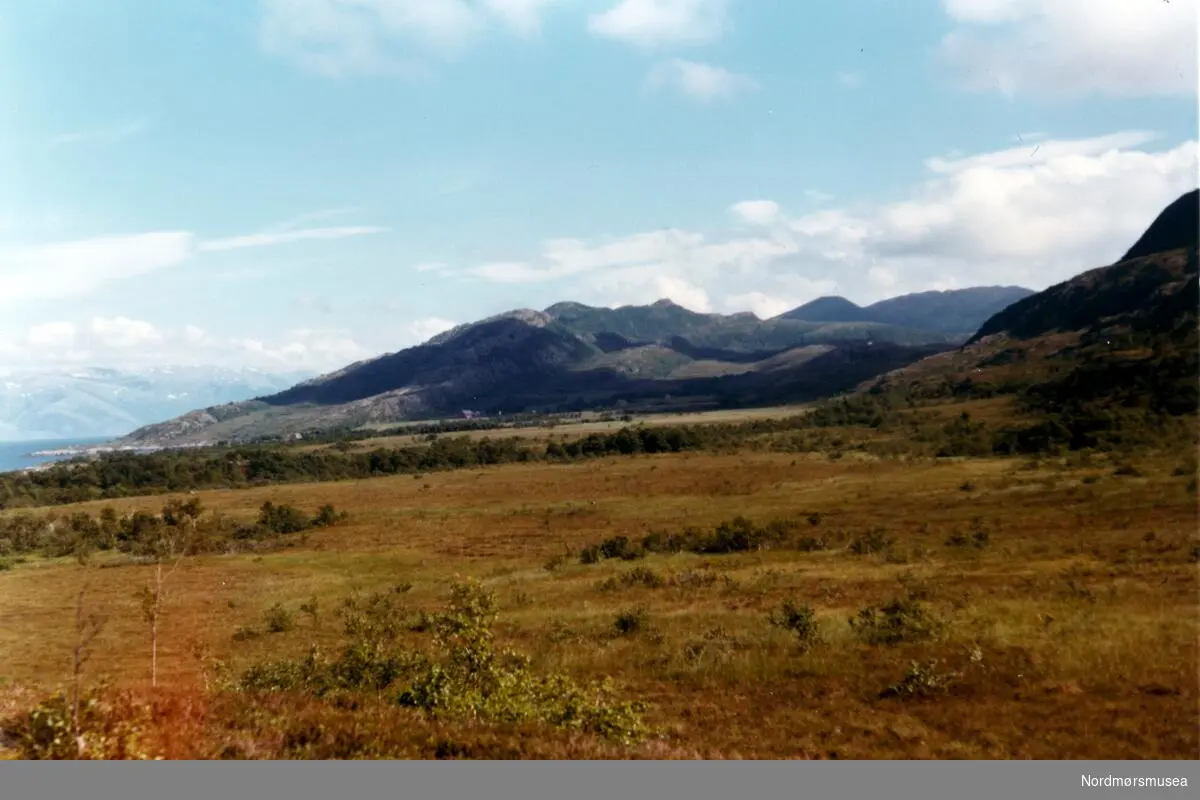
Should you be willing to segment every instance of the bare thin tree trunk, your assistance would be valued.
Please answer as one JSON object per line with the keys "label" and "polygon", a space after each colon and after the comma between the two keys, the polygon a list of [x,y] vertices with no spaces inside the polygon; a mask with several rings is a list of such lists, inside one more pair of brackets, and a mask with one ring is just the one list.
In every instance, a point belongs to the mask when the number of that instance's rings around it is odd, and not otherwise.
{"label": "bare thin tree trunk", "polygon": [[[153,589],[149,591],[144,601],[145,617],[150,626],[151,644],[151,683],[153,688],[157,688],[157,652],[159,623],[164,595],[164,584],[180,565],[187,551],[181,551],[175,558],[170,570],[164,576],[163,569],[163,562],[161,554],[157,559]],[[167,553],[174,554],[174,542]]]}
{"label": "bare thin tree trunk", "polygon": [[157,654],[158,620],[162,589],[162,566],[160,560],[156,565],[155,586],[150,624],[151,632],[152,658],[152,687],[157,687]]}
{"label": "bare thin tree trunk", "polygon": [[88,648],[93,640],[98,636],[103,625],[103,619],[95,614],[84,615],[85,598],[90,582],[86,580],[78,592],[75,613],[75,641],[72,651],[72,700],[71,715],[72,733],[75,741],[77,758],[82,758],[85,748],[80,717],[82,670],[89,656]]}
{"label": "bare thin tree trunk", "polygon": [[82,635],[84,623],[83,612],[83,603],[87,588],[85,583],[78,593],[75,613],[76,641],[73,649],[72,670],[72,731],[76,745],[77,758],[83,755],[83,742],[80,721],[80,687],[84,645]]}

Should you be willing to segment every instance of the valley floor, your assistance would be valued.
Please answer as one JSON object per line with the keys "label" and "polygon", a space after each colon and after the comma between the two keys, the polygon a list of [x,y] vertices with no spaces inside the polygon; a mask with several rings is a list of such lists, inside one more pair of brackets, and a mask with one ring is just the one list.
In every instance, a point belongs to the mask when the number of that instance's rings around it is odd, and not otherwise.
{"label": "valley floor", "polygon": [[[83,672],[89,685],[105,679],[143,709],[141,745],[146,754],[170,757],[795,758],[1196,758],[1199,754],[1197,670],[1200,654],[1197,512],[1193,475],[1165,455],[1136,460],[876,459],[853,453],[835,461],[820,454],[748,452],[608,458],[573,464],[532,464],[358,481],[198,493],[206,508],[251,521],[265,500],[312,510],[328,502],[351,514],[346,524],[314,532],[275,552],[191,557],[170,577],[160,623],[159,690],[149,690],[150,638],[136,595],[154,569],[105,555],[93,566],[32,558],[0,574],[0,715],[16,713],[70,679],[77,593],[87,580],[86,607],[107,619]],[[532,657],[532,668],[586,680],[612,678],[620,699],[646,701],[651,736],[640,743],[613,742],[543,724],[428,719],[421,711],[396,706],[394,689],[336,701],[287,692],[253,700],[217,687],[212,665],[221,661],[232,675],[266,659],[305,655],[314,642],[334,652],[343,638],[335,610],[351,592],[389,591],[414,610],[440,609],[453,581],[476,577],[498,597],[497,640]],[[580,550],[613,537],[714,527],[739,515],[761,525],[782,517],[800,521],[805,535],[824,544],[725,554],[661,554],[580,564]],[[772,625],[769,617],[786,601],[813,608],[820,635],[803,648],[798,625]],[[869,637],[848,621],[870,607],[892,624],[898,636]],[[163,498],[84,505],[157,511]],[[271,634],[263,616],[280,603],[290,621]],[[897,599],[922,611],[889,616],[881,609]],[[299,611],[315,596],[320,613]]]}

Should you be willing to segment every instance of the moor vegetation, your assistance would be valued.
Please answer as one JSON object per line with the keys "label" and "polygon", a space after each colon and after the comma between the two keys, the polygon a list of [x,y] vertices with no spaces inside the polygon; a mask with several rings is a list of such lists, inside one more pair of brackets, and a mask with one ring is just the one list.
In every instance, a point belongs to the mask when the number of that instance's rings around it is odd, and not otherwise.
{"label": "moor vegetation", "polygon": [[[1011,318],[1034,334],[997,335],[882,376],[857,391],[783,418],[673,426],[632,425],[600,434],[493,438],[435,433],[395,447],[345,441],[109,456],[0,479],[0,755],[15,758],[489,758],[890,758],[1181,759],[1200,754],[1196,669],[1200,659],[1200,540],[1197,509],[1197,387],[1200,371],[1195,311],[1183,306],[1146,317],[1101,297],[1104,323],[1062,332],[1037,295]],[[1058,292],[1064,303],[1093,304],[1068,284]]]}
{"label": "moor vegetation", "polygon": [[[704,427],[651,455],[634,428],[598,438],[604,449],[543,453],[494,471],[468,467],[424,474],[204,491],[193,498],[104,500],[64,509],[13,510],[0,515],[9,569],[0,575],[2,741],[16,757],[197,758],[1187,757],[1200,747],[1194,727],[1198,586],[1194,437],[1175,441],[1071,450],[1067,443],[1013,458],[985,447],[1014,418],[995,414],[995,398],[910,405],[901,394],[869,393],[824,404],[802,418],[762,424],[735,449]],[[158,614],[154,653],[135,588],[159,566],[174,564]],[[79,607],[106,620],[74,679],[76,589],[89,588]],[[180,560],[164,559],[153,543],[175,541]],[[980,446],[980,455],[937,457]],[[147,687],[153,653],[158,685]]]}

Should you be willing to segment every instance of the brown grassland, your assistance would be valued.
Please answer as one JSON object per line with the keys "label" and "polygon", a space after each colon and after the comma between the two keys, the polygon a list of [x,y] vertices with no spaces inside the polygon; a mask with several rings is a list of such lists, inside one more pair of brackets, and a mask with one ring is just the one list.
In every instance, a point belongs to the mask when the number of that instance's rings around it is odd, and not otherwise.
{"label": "brown grassland", "polygon": [[[88,685],[106,684],[108,725],[137,727],[135,754],[171,758],[475,757],[480,758],[784,758],[1187,759],[1199,757],[1200,593],[1195,482],[1182,450],[1107,457],[941,459],[760,451],[616,457],[569,464],[540,463],[358,481],[198,493],[205,507],[249,522],[265,500],[311,510],[328,502],[351,514],[346,524],[309,533],[275,552],[188,557],[170,578],[160,626],[159,688],[149,687],[149,639],[136,594],[154,568],[103,555],[91,565],[33,557],[0,574],[0,716],[16,713],[71,679],[76,597],[87,582],[86,606],[107,619],[83,672]],[[533,669],[564,673],[581,682],[611,678],[621,699],[644,701],[649,735],[640,741],[613,740],[539,723],[437,718],[397,705],[394,690],[334,700],[298,693],[251,695],[224,688],[220,678],[272,657],[303,657],[313,642],[334,651],[342,639],[335,609],[352,592],[390,591],[412,610],[437,610],[459,578],[476,578],[497,595],[497,641],[531,656]],[[621,534],[636,542],[652,530],[709,529],[739,515],[761,524],[779,518],[802,520],[805,532],[825,540],[825,549],[775,548],[732,554],[652,553],[634,561],[579,562],[582,548]],[[849,621],[863,610],[905,598],[921,604],[936,622],[931,634],[893,643],[863,641]],[[768,617],[787,600],[812,608],[821,633],[809,646]],[[274,633],[263,630],[264,614],[278,602],[295,620]],[[157,511],[164,497],[81,505]],[[854,545],[878,531],[875,549]],[[299,611],[314,596],[321,613]]]}

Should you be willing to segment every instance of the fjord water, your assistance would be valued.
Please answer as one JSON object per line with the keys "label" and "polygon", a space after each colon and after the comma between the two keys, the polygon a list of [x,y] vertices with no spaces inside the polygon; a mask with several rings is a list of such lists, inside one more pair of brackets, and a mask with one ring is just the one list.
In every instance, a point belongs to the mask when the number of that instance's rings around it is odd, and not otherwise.
{"label": "fjord water", "polygon": [[99,445],[109,440],[107,438],[81,438],[83,439],[53,440],[32,440],[16,442],[0,442],[0,473],[22,469],[53,461],[65,460],[71,456],[31,456],[33,452],[56,450],[76,445],[81,446]]}

